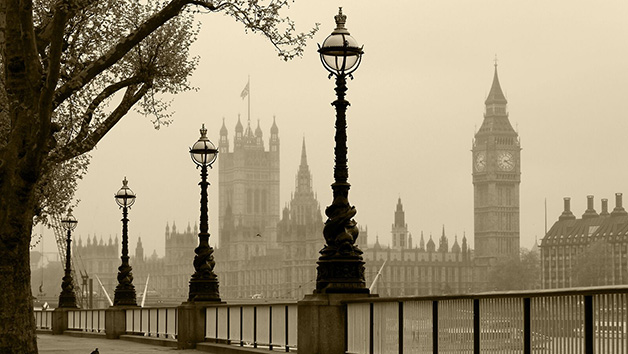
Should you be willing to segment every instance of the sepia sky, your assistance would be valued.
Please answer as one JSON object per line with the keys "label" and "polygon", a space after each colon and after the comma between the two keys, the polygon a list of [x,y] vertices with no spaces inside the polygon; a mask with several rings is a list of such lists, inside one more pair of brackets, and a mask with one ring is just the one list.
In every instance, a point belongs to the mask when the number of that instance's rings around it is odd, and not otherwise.
{"label": "sepia sky", "polygon": [[[421,234],[439,236],[443,224],[450,239],[465,232],[473,246],[473,204],[471,144],[475,131],[482,123],[485,99],[493,79],[494,59],[497,54],[500,82],[508,100],[510,120],[521,137],[521,245],[528,248],[544,235],[544,201],[546,197],[549,226],[560,216],[563,196],[572,196],[572,210],[579,218],[586,208],[586,195],[593,194],[598,212],[601,198],[608,198],[611,210],[614,206],[614,192],[628,193],[628,169],[625,154],[628,137],[628,1],[616,0],[599,2],[479,0],[475,1],[296,1],[287,12],[303,32],[319,21],[321,29],[307,47],[303,58],[281,62],[271,44],[259,35],[244,33],[243,26],[220,14],[197,15],[203,26],[192,52],[200,57],[200,64],[190,81],[199,91],[180,94],[173,99],[174,121],[170,127],[154,130],[148,118],[132,113],[113,129],[94,152],[88,175],[80,182],[77,197],[82,201],[74,213],[79,222],[75,235],[109,238],[121,234],[121,213],[113,198],[125,175],[138,198],[130,213],[130,246],[133,253],[138,236],[142,238],[146,254],[164,254],[164,229],[167,222],[182,228],[199,220],[199,174],[187,150],[198,139],[201,123],[206,123],[209,138],[217,144],[224,117],[231,142],[239,113],[246,127],[247,105],[239,96],[251,75],[251,121],[254,130],[259,120],[267,147],[271,123],[275,115],[281,142],[281,206],[288,202],[294,189],[302,138],[306,139],[308,158],[319,202],[323,208],[331,202],[330,185],[333,181],[334,85],[321,65],[316,49],[333,29],[338,6],[343,6],[349,31],[364,48],[363,63],[348,83],[348,128],[350,200],[357,208],[356,222],[368,228],[370,244],[378,234],[381,243],[389,243],[394,209],[399,196],[403,201],[408,227],[417,243]],[[210,171],[210,233],[217,236],[218,174],[216,169]],[[46,248],[55,251],[51,235],[46,237]]]}

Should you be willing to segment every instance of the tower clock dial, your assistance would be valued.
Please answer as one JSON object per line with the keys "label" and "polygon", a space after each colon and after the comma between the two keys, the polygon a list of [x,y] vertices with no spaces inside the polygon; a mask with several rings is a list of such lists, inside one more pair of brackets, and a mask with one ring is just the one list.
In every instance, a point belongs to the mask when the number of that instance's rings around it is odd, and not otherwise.
{"label": "tower clock dial", "polygon": [[486,157],[484,153],[482,152],[481,152],[476,155],[475,164],[476,171],[481,172],[485,170],[486,164]]}
{"label": "tower clock dial", "polygon": [[511,171],[513,170],[515,166],[515,162],[512,153],[508,152],[500,152],[498,155],[497,163],[499,168],[502,170],[507,171]]}

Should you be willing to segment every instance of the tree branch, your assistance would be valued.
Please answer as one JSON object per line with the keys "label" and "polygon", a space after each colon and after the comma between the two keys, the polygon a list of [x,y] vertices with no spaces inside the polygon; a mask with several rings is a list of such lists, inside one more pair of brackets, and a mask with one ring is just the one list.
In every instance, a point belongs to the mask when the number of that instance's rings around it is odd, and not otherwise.
{"label": "tree branch", "polygon": [[136,29],[117,43],[108,51],[99,58],[87,65],[82,71],[77,74],[56,91],[54,97],[53,106],[56,107],[68,98],[74,93],[79,90],[99,74],[114,64],[130,51],[135,46],[169,20],[178,15],[183,7],[193,2],[204,7],[212,12],[216,9],[210,2],[195,0],[174,0],[158,12],[149,18]]}
{"label": "tree branch", "polygon": [[[75,139],[57,152],[50,155],[49,161],[53,163],[59,163],[81,155],[93,149],[96,145],[128,112],[152,87],[152,83],[143,83],[141,87],[136,91],[137,84],[132,84],[128,85],[124,97],[116,109],[91,133],[83,139],[79,140]],[[117,88],[121,89],[122,87]]]}

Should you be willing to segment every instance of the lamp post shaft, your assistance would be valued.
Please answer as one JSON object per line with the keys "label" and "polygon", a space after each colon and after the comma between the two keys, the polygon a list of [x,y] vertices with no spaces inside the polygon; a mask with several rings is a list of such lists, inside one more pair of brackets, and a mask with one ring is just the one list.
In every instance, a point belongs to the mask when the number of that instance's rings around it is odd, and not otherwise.
{"label": "lamp post shaft", "polygon": [[117,276],[118,281],[118,285],[116,286],[114,300],[114,306],[137,306],[136,292],[133,283],[132,267],[129,265],[128,246],[128,209],[125,205],[122,209],[123,213],[122,224],[122,251],[121,260],[122,262],[119,268],[118,267],[119,272]]}
{"label": "lamp post shaft", "polygon": [[350,103],[345,100],[345,94],[347,90],[346,83],[346,74],[336,76],[336,90],[337,100],[331,104],[336,108],[336,121],[335,125],[336,129],[335,138],[335,158],[334,175],[335,183],[332,185],[335,198],[341,196],[348,199],[348,192],[350,185],[348,182],[347,148],[346,117],[346,111]]}
{"label": "lamp post shaft", "polygon": [[324,227],[323,232],[326,243],[318,260],[317,274],[316,293],[370,293],[365,284],[365,269],[361,251],[355,243],[359,233],[357,223],[353,218],[357,212],[355,207],[351,206],[348,199],[348,194],[350,187],[348,180],[346,117],[346,112],[349,102],[345,100],[346,86],[346,74],[336,74],[336,90],[337,99],[331,104],[335,107],[336,113],[334,183],[332,184],[333,198],[332,204],[326,208],[325,213],[328,218]]}
{"label": "lamp post shaft", "polygon": [[191,278],[189,285],[189,294],[188,301],[192,302],[199,301],[220,301],[217,277],[213,270],[215,266],[215,262],[213,256],[213,250],[209,243],[210,234],[208,232],[208,187],[210,183],[207,181],[208,171],[208,166],[204,164],[199,166],[201,167],[201,181],[199,184],[201,187],[200,225],[199,244],[195,250],[194,265],[195,271]]}
{"label": "lamp post shaft", "polygon": [[67,231],[66,248],[66,260],[64,276],[62,280],[62,291],[59,297],[59,307],[66,308],[77,308],[76,300],[76,296],[74,292],[74,286],[72,277],[71,272],[71,231],[69,228]]}

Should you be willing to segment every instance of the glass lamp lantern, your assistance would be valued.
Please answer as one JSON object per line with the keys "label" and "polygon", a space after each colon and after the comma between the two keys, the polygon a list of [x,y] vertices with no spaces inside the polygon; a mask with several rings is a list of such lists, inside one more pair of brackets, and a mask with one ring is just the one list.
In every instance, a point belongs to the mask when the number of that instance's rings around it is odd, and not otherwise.
{"label": "glass lamp lantern", "polygon": [[74,216],[72,214],[72,209],[70,208],[67,213],[66,217],[61,220],[61,223],[64,229],[68,231],[73,231],[76,227],[78,222]]}
{"label": "glass lamp lantern", "polygon": [[357,69],[360,63],[363,52],[362,47],[358,45],[357,41],[353,38],[345,27],[346,17],[342,12],[342,8],[339,8],[339,13],[334,17],[336,22],[336,28],[325,40],[322,45],[319,45],[319,53],[324,67],[334,75],[340,76],[343,75],[349,75]]}
{"label": "glass lamp lantern", "polygon": [[192,160],[199,166],[211,166],[217,158],[218,150],[212,142],[208,138],[206,135],[207,131],[203,124],[200,130],[201,136],[197,142],[190,148],[190,152]]}
{"label": "glass lamp lantern", "polygon": [[115,198],[117,204],[122,208],[126,207],[130,207],[134,204],[136,196],[133,192],[128,186],[128,182],[125,176],[123,181],[123,185],[121,189],[116,193]]}

